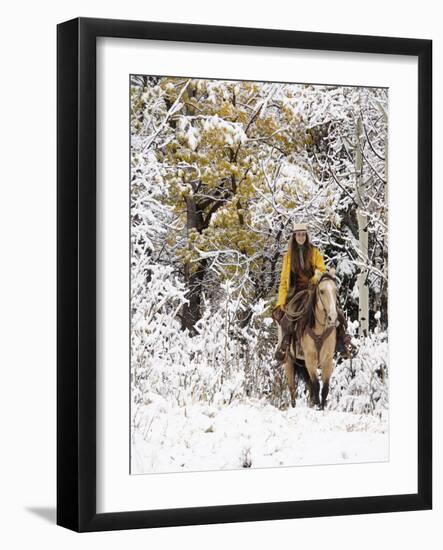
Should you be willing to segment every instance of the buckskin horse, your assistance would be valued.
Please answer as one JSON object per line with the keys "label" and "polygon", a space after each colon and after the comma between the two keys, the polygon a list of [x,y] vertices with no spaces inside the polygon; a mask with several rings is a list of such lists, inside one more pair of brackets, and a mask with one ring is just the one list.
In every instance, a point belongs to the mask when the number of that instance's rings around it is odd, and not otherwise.
{"label": "buckskin horse", "polygon": [[[291,405],[295,408],[296,396],[296,379],[299,375],[304,378],[309,388],[311,403],[315,406],[324,409],[329,391],[329,383],[333,370],[333,361],[336,345],[337,295],[335,275],[335,269],[331,270],[321,274],[316,285],[308,293],[307,300],[301,312],[298,293],[286,304],[285,310],[288,317],[296,320],[296,327],[292,336],[290,348],[285,361],[284,366],[291,397]],[[319,368],[321,372],[322,387],[320,403],[320,385],[317,372]]]}

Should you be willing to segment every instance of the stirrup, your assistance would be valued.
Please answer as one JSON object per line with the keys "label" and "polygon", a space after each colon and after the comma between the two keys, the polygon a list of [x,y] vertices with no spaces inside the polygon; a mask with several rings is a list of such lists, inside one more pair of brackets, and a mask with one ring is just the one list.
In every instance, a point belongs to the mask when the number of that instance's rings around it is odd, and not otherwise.
{"label": "stirrup", "polygon": [[279,346],[275,352],[274,356],[276,360],[280,361],[284,360],[287,354],[290,347],[291,340],[290,336],[284,336]]}
{"label": "stirrup", "polygon": [[282,351],[281,348],[279,348],[275,351],[274,356],[274,357],[277,361],[282,362],[286,357],[287,352],[286,351]]}

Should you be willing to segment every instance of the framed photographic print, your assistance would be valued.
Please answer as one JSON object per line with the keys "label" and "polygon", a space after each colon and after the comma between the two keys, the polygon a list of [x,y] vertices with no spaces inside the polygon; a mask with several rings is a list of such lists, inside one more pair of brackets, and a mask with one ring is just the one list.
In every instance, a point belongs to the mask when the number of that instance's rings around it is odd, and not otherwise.
{"label": "framed photographic print", "polygon": [[298,32],[293,31],[79,18],[58,25],[58,246],[58,473],[57,524],[79,531],[90,531],[429,509],[432,505],[432,142],[432,42],[427,40]]}

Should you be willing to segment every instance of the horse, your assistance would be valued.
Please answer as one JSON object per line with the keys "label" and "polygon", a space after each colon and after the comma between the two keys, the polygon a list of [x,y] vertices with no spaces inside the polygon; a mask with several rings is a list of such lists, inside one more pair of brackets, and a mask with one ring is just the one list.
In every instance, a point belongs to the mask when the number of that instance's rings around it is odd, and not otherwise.
{"label": "horse", "polygon": [[[335,275],[335,269],[331,270],[318,275],[318,281],[310,294],[302,314],[294,308],[297,300],[290,300],[286,306],[286,312],[289,318],[297,319],[296,328],[292,335],[290,348],[285,360],[284,367],[291,398],[291,405],[295,408],[296,398],[296,378],[301,377],[305,379],[309,389],[311,404],[324,410],[329,392],[329,383],[333,370],[333,359],[336,346],[337,302],[337,295]],[[318,367],[321,371],[322,389],[320,402],[320,385],[317,372]],[[302,355],[299,351],[298,341],[301,346]]]}

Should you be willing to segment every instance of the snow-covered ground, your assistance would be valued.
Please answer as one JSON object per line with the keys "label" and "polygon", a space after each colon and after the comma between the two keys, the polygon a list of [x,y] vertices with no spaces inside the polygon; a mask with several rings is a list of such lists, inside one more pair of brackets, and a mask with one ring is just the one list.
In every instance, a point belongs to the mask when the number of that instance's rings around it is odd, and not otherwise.
{"label": "snow-covered ground", "polygon": [[160,398],[149,404],[133,406],[133,413],[131,470],[133,474],[188,471],[235,469],[249,467],[269,467],[386,461],[389,457],[388,422],[375,416],[328,410],[320,411],[308,407],[303,403],[298,403],[295,409],[280,410],[263,401],[255,400],[218,407],[214,405],[195,404],[184,407],[174,406]]}

